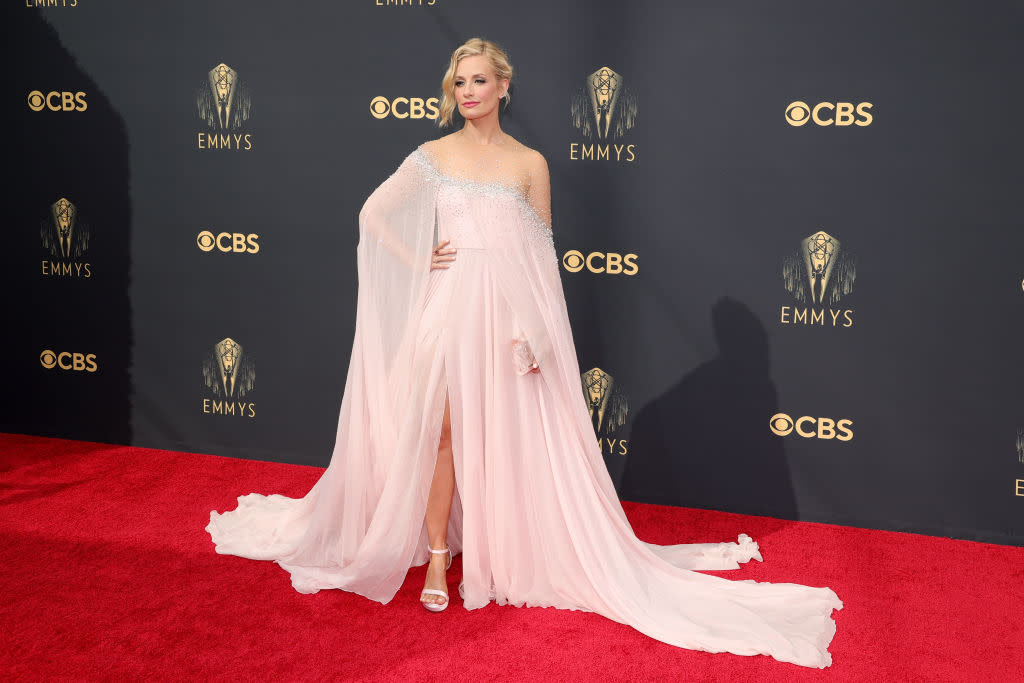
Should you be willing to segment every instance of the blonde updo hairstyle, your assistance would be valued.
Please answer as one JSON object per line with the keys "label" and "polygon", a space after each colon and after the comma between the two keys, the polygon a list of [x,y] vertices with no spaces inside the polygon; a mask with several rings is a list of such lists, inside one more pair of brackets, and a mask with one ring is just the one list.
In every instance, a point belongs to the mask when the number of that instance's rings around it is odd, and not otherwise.
{"label": "blonde updo hairstyle", "polygon": [[[511,80],[513,76],[513,69],[506,54],[496,43],[480,38],[471,38],[453,52],[451,56],[449,65],[442,80],[442,96],[438,121],[440,127],[451,125],[457,105],[454,90],[455,75],[458,63],[464,58],[472,56],[482,55],[486,56],[492,67],[498,80],[507,79]],[[508,90],[503,97],[506,107],[511,99]]]}

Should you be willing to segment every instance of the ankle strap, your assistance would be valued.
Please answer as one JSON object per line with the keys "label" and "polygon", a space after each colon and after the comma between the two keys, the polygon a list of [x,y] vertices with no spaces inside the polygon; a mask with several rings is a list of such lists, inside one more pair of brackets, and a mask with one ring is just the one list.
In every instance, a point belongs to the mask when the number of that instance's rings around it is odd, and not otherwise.
{"label": "ankle strap", "polygon": [[431,553],[436,554],[446,554],[450,552],[450,549],[446,547],[446,548],[438,550],[431,548],[428,545],[428,549]]}

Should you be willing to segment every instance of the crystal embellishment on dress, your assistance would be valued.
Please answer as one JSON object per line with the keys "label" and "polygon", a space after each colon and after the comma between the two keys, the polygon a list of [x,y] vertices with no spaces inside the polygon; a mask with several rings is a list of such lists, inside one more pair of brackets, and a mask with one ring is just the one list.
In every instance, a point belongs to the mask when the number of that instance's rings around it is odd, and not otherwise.
{"label": "crystal embellishment on dress", "polygon": [[527,238],[540,255],[557,264],[557,255],[554,249],[552,229],[536,211],[523,194],[522,189],[515,184],[510,184],[497,179],[488,181],[456,177],[447,174],[440,171],[430,153],[421,146],[414,151],[413,157],[430,179],[438,183],[447,183],[471,192],[475,195],[490,198],[502,196],[512,196],[523,210],[529,230]]}
{"label": "crystal embellishment on dress", "polygon": [[520,375],[524,375],[539,367],[527,340],[521,337],[512,340],[512,356],[516,372]]}

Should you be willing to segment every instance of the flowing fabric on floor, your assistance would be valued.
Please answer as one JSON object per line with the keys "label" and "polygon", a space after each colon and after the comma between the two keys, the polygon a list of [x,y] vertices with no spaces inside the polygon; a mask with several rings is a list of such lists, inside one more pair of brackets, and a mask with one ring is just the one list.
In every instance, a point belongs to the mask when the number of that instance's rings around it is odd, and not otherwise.
{"label": "flowing fabric on floor", "polygon": [[[766,655],[805,666],[824,667],[832,663],[827,647],[836,630],[830,613],[843,605],[831,589],[721,579],[692,570],[733,568],[760,556],[757,544],[742,534],[737,542],[656,546],[637,540],[616,497],[586,406],[550,228],[525,199],[520,187],[495,169],[459,169],[420,147],[369,197],[360,213],[359,282],[355,339],[340,414],[336,444],[328,469],[303,499],[251,494],[239,497],[236,511],[212,514],[207,528],[219,553],[275,561],[290,572],[294,587],[303,593],[338,587],[385,603],[393,598],[410,568],[428,561],[424,514],[437,451],[446,394],[449,400],[457,486],[447,543],[463,555],[464,603],[468,610],[495,603],[591,610],[673,645],[712,652]],[[430,271],[431,247],[445,238],[459,251],[450,269]]]}

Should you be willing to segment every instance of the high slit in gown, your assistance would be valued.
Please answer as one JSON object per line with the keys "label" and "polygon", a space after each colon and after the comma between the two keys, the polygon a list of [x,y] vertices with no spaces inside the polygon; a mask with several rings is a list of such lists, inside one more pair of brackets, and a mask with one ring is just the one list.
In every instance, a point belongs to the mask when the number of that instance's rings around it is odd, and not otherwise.
{"label": "high slit in gown", "polygon": [[[219,553],[277,562],[290,573],[293,587],[302,593],[337,587],[386,603],[394,597],[408,570],[429,560],[424,515],[436,458],[446,394],[449,402],[456,484],[447,544],[463,557],[464,607],[474,610],[489,603],[591,610],[670,644],[691,649],[747,655],[762,654],[804,666],[825,667],[832,663],[827,648],[836,630],[831,611],[843,607],[833,590],[792,584],[726,580],[693,570],[734,568],[760,556],[757,544],[742,534],[737,542],[656,546],[636,539],[616,495],[586,408],[550,227],[499,169],[458,170],[422,145],[369,197],[360,214],[359,279],[355,337],[330,466],[302,499],[253,493],[239,497],[236,510],[212,514],[208,529]],[[430,270],[431,247],[446,238],[458,252],[449,269]]]}

